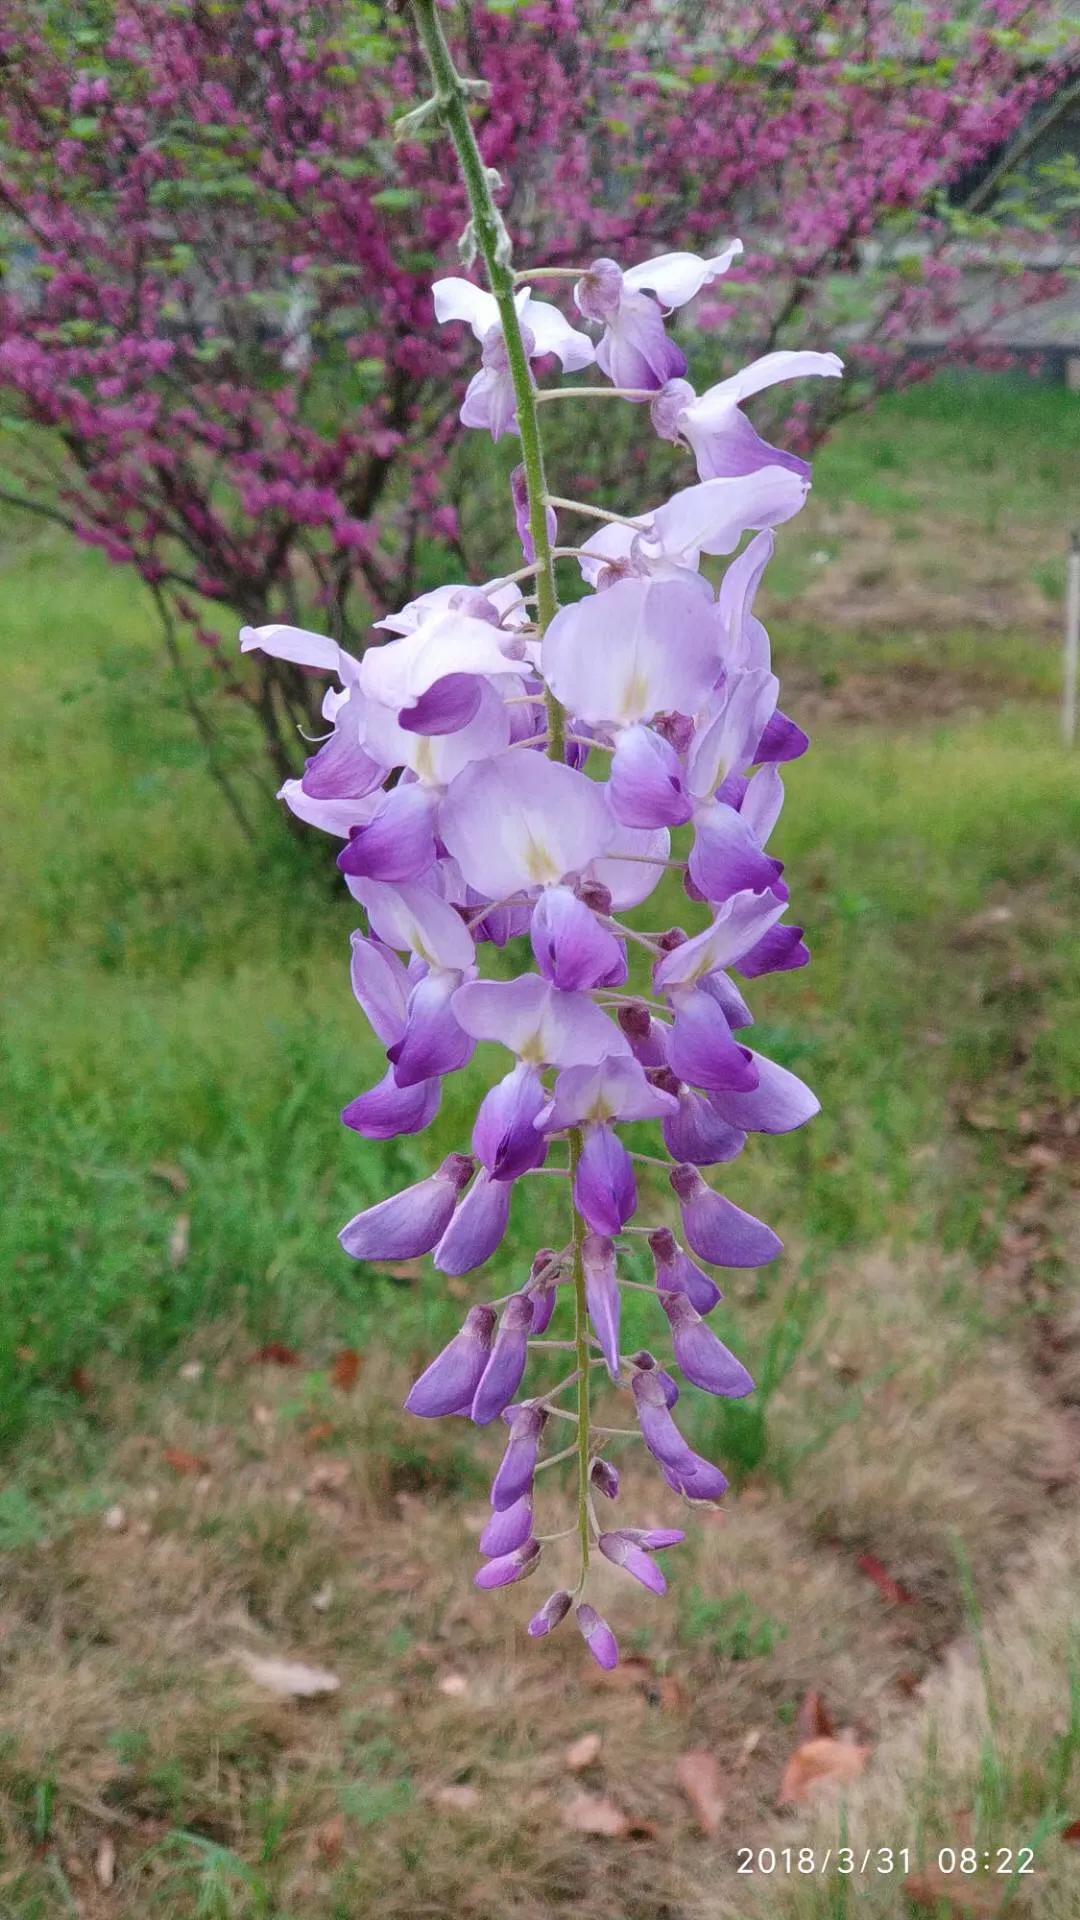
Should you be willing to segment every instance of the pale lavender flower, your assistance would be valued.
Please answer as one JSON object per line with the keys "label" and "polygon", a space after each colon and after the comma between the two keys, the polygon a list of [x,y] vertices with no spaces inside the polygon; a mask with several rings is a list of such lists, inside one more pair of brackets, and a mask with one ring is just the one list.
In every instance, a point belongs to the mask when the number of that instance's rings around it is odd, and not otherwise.
{"label": "pale lavender flower", "polygon": [[696,1168],[681,1164],[668,1176],[679,1201],[686,1240],[695,1253],[710,1264],[736,1268],[752,1268],[768,1263],[782,1251],[782,1243],[769,1227],[708,1187]]}
{"label": "pale lavender flower", "polygon": [[744,477],[767,465],[785,465],[802,477],[809,478],[809,464],[768,444],[760,437],[741,410],[739,402],[760,391],[785,381],[808,376],[840,377],[844,364],[835,354],[784,350],[766,355],[698,396],[690,384],[677,375],[652,402],[653,425],[662,438],[684,441],[693,450],[701,478]]}
{"label": "pale lavender flower", "polygon": [[527,1359],[527,1342],[532,1322],[532,1305],[525,1295],[515,1295],[504,1309],[487,1364],[477,1386],[471,1406],[471,1417],[476,1424],[487,1425],[504,1411],[514,1396],[523,1376]]}

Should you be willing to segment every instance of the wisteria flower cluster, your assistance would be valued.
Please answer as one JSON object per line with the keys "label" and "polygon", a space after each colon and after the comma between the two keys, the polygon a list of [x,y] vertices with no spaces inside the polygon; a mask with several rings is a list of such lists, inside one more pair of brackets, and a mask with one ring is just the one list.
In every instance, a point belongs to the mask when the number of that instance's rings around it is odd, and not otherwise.
{"label": "wisteria flower cluster", "polygon": [[[680,1381],[653,1351],[623,1352],[620,1313],[628,1236],[643,1236],[653,1259],[655,1305],[683,1381],[725,1398],[752,1392],[751,1375],[708,1326],[722,1290],[709,1269],[757,1268],[782,1250],[775,1233],[712,1186],[700,1170],[733,1162],[752,1134],[799,1128],[818,1108],[802,1081],[745,1043],[752,1018],[739,981],[803,966],[809,958],[770,839],[785,798],[780,766],[805,752],[807,736],[780,710],[767,633],[752,608],[777,527],[800,510],[809,485],[806,463],[765,444],[740,409],[741,400],[776,381],[841,373],[834,354],[780,351],[696,397],[664,318],[727,269],[738,242],[709,259],[678,252],[626,271],[604,258],[572,275],[577,325],[510,269],[506,237],[471,139],[464,86],[454,71],[430,0],[414,10],[465,173],[492,291],[455,277],[434,285],[436,318],[471,325],[482,352],[461,413],[465,424],[522,439],[511,499],[525,560],[514,576],[435,589],[377,623],[388,637],[356,659],[331,640],[287,625],[244,630],[242,646],[330,674],[327,739],[281,795],[297,815],[343,842],[336,862],[367,923],[352,936],[352,989],[386,1052],[386,1074],[344,1109],[344,1124],[374,1142],[423,1131],[438,1111],[444,1079],[467,1065],[478,1042],[499,1043],[512,1065],[478,1104],[469,1152],[452,1152],[427,1178],[356,1215],[339,1238],[358,1262],[432,1257],[441,1275],[482,1274],[503,1240],[519,1182],[554,1178],[551,1237],[517,1291],[472,1305],[460,1331],[414,1384],[405,1405],[417,1416],[506,1425],[475,1584],[498,1589],[536,1573],[550,1539],[539,1523],[536,1480],[549,1466],[576,1459],[579,1576],[550,1594],[528,1624],[531,1636],[547,1636],[570,1611],[602,1668],[618,1661],[615,1635],[587,1596],[595,1552],[658,1595],[666,1590],[656,1554],[682,1540],[682,1530],[613,1524],[597,1512],[620,1498],[612,1448],[635,1431],[683,1500],[714,1502],[726,1491],[723,1470],[691,1449],[677,1422]],[[631,518],[549,493],[538,428],[543,403],[621,394],[650,408],[656,431],[692,451],[699,479]],[[698,928],[642,929],[632,917],[674,869]],[[680,1227],[638,1218],[640,1162],[665,1167]],[[599,1374],[628,1398],[635,1426],[614,1430],[591,1420],[589,1389]],[[575,372],[595,364],[611,386],[537,388],[531,362]],[[622,1129],[656,1122],[666,1156],[632,1152]],[[544,1369],[560,1351],[571,1369],[551,1385],[526,1386],[530,1356]],[[557,561],[580,570],[582,597],[557,606]],[[557,515],[593,517],[596,531],[560,547]],[[702,562],[734,554],[716,590]],[[502,955],[495,977],[482,977],[483,955]]]}

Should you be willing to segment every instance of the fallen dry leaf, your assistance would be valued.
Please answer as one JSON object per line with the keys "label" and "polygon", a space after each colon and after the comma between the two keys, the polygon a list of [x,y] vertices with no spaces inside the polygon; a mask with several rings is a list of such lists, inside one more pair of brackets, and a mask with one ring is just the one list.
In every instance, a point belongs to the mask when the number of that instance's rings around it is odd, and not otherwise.
{"label": "fallen dry leaf", "polygon": [[310,1603],[313,1609],[320,1613],[324,1613],[328,1611],[332,1602],[335,1588],[332,1581],[327,1580],[324,1584],[311,1595]]}
{"label": "fallen dry leaf", "polygon": [[931,1866],[907,1877],[902,1884],[902,1891],[916,1907],[940,1916],[943,1910],[951,1915],[964,1916],[964,1920],[994,1920],[1001,1913],[1011,1883],[1007,1875],[997,1879],[946,1873],[936,1866]]}
{"label": "fallen dry leaf", "polygon": [[741,1769],[745,1767],[760,1743],[763,1735],[763,1728],[752,1728],[747,1733],[741,1743],[737,1765]]}
{"label": "fallen dry leaf", "polygon": [[185,1170],[175,1162],[160,1161],[152,1164],[149,1169],[151,1176],[169,1186],[176,1196],[181,1196],[188,1190],[189,1180]]}
{"label": "fallen dry leaf", "polygon": [[577,1794],[563,1806],[563,1818],[566,1825],[573,1830],[582,1834],[614,1839],[627,1838],[631,1833],[632,1823],[628,1814],[615,1802],[607,1797],[583,1791]]}
{"label": "fallen dry leaf", "polygon": [[348,1461],[338,1460],[327,1460],[314,1467],[306,1482],[306,1491],[312,1495],[327,1494],[333,1496],[339,1495],[350,1477],[350,1467]]}
{"label": "fallen dry leaf", "polygon": [[187,1382],[198,1382],[202,1377],[205,1370],[204,1363],[198,1359],[185,1362],[178,1368],[178,1377]]}
{"label": "fallen dry leaf", "polygon": [[564,1766],[572,1772],[582,1771],[596,1763],[600,1755],[602,1743],[600,1734],[592,1731],[583,1734],[573,1741],[566,1749],[564,1755]]}
{"label": "fallen dry leaf", "polygon": [[795,1723],[795,1730],[800,1744],[821,1738],[833,1738],[836,1732],[835,1723],[825,1704],[823,1696],[818,1690],[809,1690],[802,1700]]}
{"label": "fallen dry leaf", "polygon": [[398,1262],[368,1262],[371,1271],[399,1282],[415,1282],[423,1276],[423,1265],[418,1259]]}
{"label": "fallen dry leaf", "polygon": [[721,1781],[720,1768],[715,1756],[706,1750],[694,1750],[681,1754],[677,1759],[675,1769],[676,1782],[686,1798],[705,1838],[715,1838],[719,1831],[726,1803]]}
{"label": "fallen dry leaf", "polygon": [[451,1784],[435,1790],[432,1797],[436,1804],[450,1812],[465,1813],[473,1812],[481,1806],[481,1796],[477,1788],[466,1784]]}
{"label": "fallen dry leaf", "polygon": [[857,1555],[856,1565],[873,1583],[883,1598],[892,1604],[901,1605],[915,1604],[915,1596],[891,1575],[881,1560],[871,1553],[867,1552]]}
{"label": "fallen dry leaf", "polygon": [[437,1684],[440,1692],[445,1696],[451,1698],[462,1698],[467,1696],[470,1690],[469,1682],[466,1676],[459,1672],[447,1672],[440,1677]]}
{"label": "fallen dry leaf", "polygon": [[820,1737],[801,1744],[791,1756],[785,1769],[778,1795],[777,1805],[805,1805],[819,1789],[851,1785],[864,1771],[871,1750],[849,1739]]}
{"label": "fallen dry leaf", "polygon": [[109,1836],[105,1835],[100,1840],[96,1851],[94,1867],[95,1875],[99,1885],[104,1890],[108,1890],[114,1885],[116,1862],[116,1850],[114,1842]]}
{"label": "fallen dry leaf", "polygon": [[1060,1832],[1060,1839],[1064,1842],[1071,1845],[1080,1845],[1080,1818],[1073,1821]]}
{"label": "fallen dry leaf", "polygon": [[360,1375],[362,1363],[361,1355],[355,1349],[347,1348],[340,1351],[335,1357],[330,1366],[330,1380],[335,1387],[343,1391],[351,1391],[355,1386]]}
{"label": "fallen dry leaf", "polygon": [[300,1354],[293,1348],[279,1341],[270,1341],[259,1348],[249,1356],[249,1364],[262,1364],[292,1367],[302,1364]]}
{"label": "fallen dry leaf", "polygon": [[204,1474],[210,1471],[210,1461],[186,1449],[175,1447],[165,1447],[162,1454],[163,1461],[173,1472],[179,1475]]}
{"label": "fallen dry leaf", "polygon": [[315,1423],[304,1432],[303,1441],[305,1449],[313,1451],[324,1445],[334,1437],[335,1429],[332,1423],[328,1421],[321,1421]]}
{"label": "fallen dry leaf", "polygon": [[123,1532],[127,1526],[127,1514],[125,1508],[119,1504],[114,1504],[107,1509],[103,1515],[103,1525],[106,1531],[116,1533]]}
{"label": "fallen dry leaf", "polygon": [[168,1248],[168,1256],[170,1264],[174,1269],[182,1266],[187,1259],[190,1243],[190,1216],[186,1213],[181,1213],[176,1217],[169,1235]]}
{"label": "fallen dry leaf", "polygon": [[94,1391],[94,1385],[92,1377],[85,1367],[78,1365],[71,1369],[68,1379],[70,1388],[82,1399],[87,1399],[91,1397]]}
{"label": "fallen dry leaf", "polygon": [[301,1662],[278,1657],[257,1655],[242,1649],[238,1656],[250,1675],[256,1682],[282,1699],[304,1699],[321,1697],[339,1691],[341,1681],[333,1672]]}
{"label": "fallen dry leaf", "polygon": [[344,1850],[345,1840],[345,1818],[341,1812],[327,1818],[314,1829],[311,1850],[315,1858],[328,1865],[335,1865],[340,1860]]}

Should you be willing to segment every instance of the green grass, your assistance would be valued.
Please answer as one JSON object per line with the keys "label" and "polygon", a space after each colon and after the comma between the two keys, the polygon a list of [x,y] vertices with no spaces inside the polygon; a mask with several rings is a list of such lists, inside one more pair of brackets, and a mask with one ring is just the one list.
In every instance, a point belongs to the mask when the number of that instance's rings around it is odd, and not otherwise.
{"label": "green grass", "polygon": [[[433,1139],[371,1147],[340,1128],[337,1110],[378,1072],[377,1054],[349,994],[346,965],[352,906],[267,811],[256,848],[240,840],[206,771],[139,588],[96,557],[51,537],[7,540],[1,572],[6,790],[1,902],[7,978],[0,1141],[7,1199],[0,1221],[0,1433],[79,1405],[70,1381],[102,1348],[152,1368],[202,1320],[240,1309],[257,1335],[289,1339],[325,1311],[348,1340],[363,1342],[389,1311],[401,1328],[432,1335],[460,1310],[427,1287],[412,1290],[359,1274],[336,1248],[335,1229],[357,1207],[417,1175],[465,1136],[486,1061],[450,1091]],[[812,755],[792,769],[780,846],[816,959],[808,973],[760,982],[754,994],[763,1047],[814,1082],[825,1112],[804,1135],[754,1145],[730,1176],[732,1194],[773,1218],[812,1272],[838,1250],[916,1234],[956,1244],[985,1241],[1003,1194],[1002,1170],[953,1127],[954,1092],[1009,1074],[1018,1039],[1027,1057],[1010,1099],[1065,1098],[1080,1067],[1077,954],[1068,919],[1077,881],[1080,799],[1074,766],[1058,751],[1051,708],[1016,696],[1005,646],[981,661],[988,686],[1000,671],[1005,693],[992,712],[882,729],[821,722]],[[960,435],[993,438],[999,464],[1037,495],[1070,432],[1060,396],[1029,388],[1018,401],[984,388],[972,423],[970,389],[949,384],[896,403],[822,458],[819,490],[877,501],[875,474],[906,485]],[[548,1234],[548,1192],[518,1200],[507,1267]],[[957,927],[995,901],[1015,909],[1004,942],[957,942]],[[834,632],[829,657],[840,674],[865,660],[866,648]],[[191,1217],[186,1257],[170,1260],[170,1239],[179,1213]],[[154,1166],[180,1166],[190,1187],[178,1198]],[[874,670],[900,669],[901,636]]]}

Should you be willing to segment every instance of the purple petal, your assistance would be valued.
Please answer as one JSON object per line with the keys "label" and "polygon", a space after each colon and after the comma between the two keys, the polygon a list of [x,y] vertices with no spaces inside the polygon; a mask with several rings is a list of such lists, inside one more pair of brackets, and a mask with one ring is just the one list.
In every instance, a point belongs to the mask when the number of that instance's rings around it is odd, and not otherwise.
{"label": "purple petal", "polygon": [[751,1091],[757,1080],[757,1071],[750,1051],[735,1040],[721,1010],[710,995],[696,991],[680,997],[673,1026],[669,1051],[671,1070],[682,1081],[699,1088]]}
{"label": "purple petal", "polygon": [[645,1069],[661,1069],[667,1065],[669,1028],[653,1019],[647,1008],[641,1003],[634,1003],[620,1008],[618,1016],[619,1024],[629,1043],[635,1057]]}
{"label": "purple petal", "polygon": [[556,1590],[533,1617],[528,1624],[527,1631],[530,1637],[545,1637],[558,1626],[569,1611],[572,1604],[572,1596],[567,1590]]}
{"label": "purple petal", "polygon": [[506,1304],[489,1360],[477,1387],[471,1407],[471,1417],[476,1424],[486,1425],[499,1416],[511,1401],[522,1379],[527,1361],[527,1344],[532,1318],[531,1302],[522,1295],[516,1295]]}
{"label": "purple petal", "polygon": [[662,1127],[665,1144],[673,1159],[699,1165],[725,1164],[739,1156],[746,1143],[746,1133],[726,1122],[705,1097],[682,1086],[678,1096],[678,1113],[665,1116]]}
{"label": "purple petal", "polygon": [[501,1511],[495,1511],[480,1536],[479,1551],[485,1555],[495,1558],[508,1554],[522,1546],[531,1537],[533,1522],[533,1503],[531,1494],[524,1494],[509,1507]]}
{"label": "purple petal", "polygon": [[593,1459],[590,1470],[590,1482],[607,1499],[614,1500],[618,1497],[620,1482],[619,1470],[609,1461],[600,1457]]}
{"label": "purple petal", "polygon": [[742,1398],[754,1390],[754,1380],[739,1360],[718,1340],[683,1293],[662,1295],[662,1305],[671,1325],[676,1362],[688,1380],[710,1393],[727,1398]]}
{"label": "purple petal", "polygon": [[498,1589],[526,1578],[537,1570],[541,1555],[541,1547],[534,1539],[514,1551],[497,1559],[493,1559],[474,1576],[474,1585],[484,1590]]}
{"label": "purple petal", "polygon": [[472,1173],[473,1161],[467,1156],[451,1153],[434,1175],[360,1213],[343,1228],[338,1237],[345,1251],[354,1258],[369,1261],[411,1259],[432,1250],[449,1224],[458,1195]]}
{"label": "purple petal", "polygon": [[619,942],[611,932],[600,924],[593,912],[568,887],[551,887],[542,892],[533,912],[530,931],[533,952],[542,975],[560,990],[571,991],[596,988],[623,964],[623,954]]}
{"label": "purple petal", "polygon": [[315,799],[360,798],[372,792],[385,780],[387,770],[365,752],[359,741],[356,703],[347,700],[336,714],[334,732],[314,756],[308,759],[301,780],[303,792]]}
{"label": "purple petal", "polygon": [[608,1623],[591,1605],[584,1603],[576,1608],[577,1623],[590,1653],[599,1666],[607,1672],[618,1666],[619,1655],[618,1644]]}
{"label": "purple petal", "polygon": [[672,1170],[670,1182],[680,1202],[685,1236],[691,1248],[703,1259],[713,1265],[738,1268],[754,1268],[772,1261],[782,1250],[782,1243],[769,1227],[709,1188],[694,1168],[682,1166]]}
{"label": "purple petal", "polygon": [[663,1229],[649,1235],[649,1243],[654,1259],[656,1288],[660,1293],[677,1293],[685,1295],[699,1314],[707,1314],[722,1300],[723,1294],[711,1277],[707,1275],[684,1253],[669,1230]]}
{"label": "purple petal", "polygon": [[399,1040],[404,1029],[410,982],[407,970],[394,952],[382,943],[357,931],[351,936],[351,981],[353,991],[373,1030],[386,1047]]}
{"label": "purple petal", "polygon": [[587,1128],[574,1182],[574,1203],[594,1233],[612,1235],[620,1232],[637,1208],[637,1192],[632,1163],[625,1146],[609,1126],[593,1125]]}
{"label": "purple petal", "polygon": [[663,1476],[668,1485],[688,1499],[714,1502],[722,1498],[728,1487],[728,1480],[721,1470],[688,1448],[684,1460],[674,1465],[662,1464]]}
{"label": "purple petal", "polygon": [[611,1563],[623,1569],[656,1595],[661,1596],[667,1592],[667,1582],[661,1570],[651,1558],[648,1552],[619,1531],[600,1534],[598,1541],[599,1550]]}
{"label": "purple petal", "polygon": [[503,1181],[515,1179],[525,1172],[543,1163],[548,1144],[533,1124],[547,1103],[548,1096],[536,1067],[522,1061],[486,1094],[478,1112],[472,1135],[473,1149],[493,1179]]}
{"label": "purple petal", "polygon": [[692,805],[686,785],[685,772],[676,750],[657,731],[638,723],[620,733],[611,763],[609,794],[612,810],[620,821],[631,827],[651,828],[682,825],[691,818]]}
{"label": "purple petal", "polygon": [[[811,1090],[795,1074],[762,1056],[753,1053],[753,1060],[758,1072],[758,1085],[750,1092],[716,1091],[709,1095],[709,1104],[724,1123],[732,1127],[769,1134],[786,1133],[805,1124],[820,1111],[820,1104]],[[689,1159],[693,1157],[684,1153],[676,1157]]]}
{"label": "purple petal", "polygon": [[460,983],[458,971],[439,970],[428,973],[416,983],[409,996],[403,1034],[387,1051],[398,1085],[409,1088],[418,1082],[457,1071],[468,1062],[474,1050],[474,1041],[459,1027],[452,1010],[452,997]]}
{"label": "purple petal", "polygon": [[406,1410],[420,1417],[434,1418],[456,1413],[466,1413],[490,1354],[496,1319],[493,1309],[485,1305],[471,1308],[462,1329],[413,1385],[405,1404]]}
{"label": "purple petal", "polygon": [[682,1529],[653,1529],[625,1528],[619,1530],[624,1538],[644,1548],[649,1552],[658,1552],[682,1543],[687,1537]]}
{"label": "purple petal", "polygon": [[345,1126],[372,1140],[390,1139],[423,1131],[428,1126],[438,1110],[441,1096],[441,1083],[437,1078],[419,1082],[407,1088],[398,1086],[392,1068],[378,1084],[354,1100],[342,1111],[341,1118]]}
{"label": "purple petal", "polygon": [[618,306],[596,349],[596,363],[617,387],[654,391],[685,373],[687,364],[685,354],[667,335],[660,306],[647,293],[625,289],[625,283]]}
{"label": "purple petal", "polygon": [[796,926],[780,924],[773,927],[765,936],[733,963],[745,978],[756,978],[769,973],[798,969],[810,963],[810,954],[803,940],[803,928]]}
{"label": "purple petal", "polygon": [[617,1279],[615,1248],[610,1240],[593,1231],[585,1238],[582,1254],[585,1274],[586,1298],[589,1318],[600,1345],[611,1378],[615,1380],[619,1371],[619,1338],[621,1299]]}
{"label": "purple petal", "polygon": [[427,689],[412,706],[402,709],[398,716],[399,725],[407,731],[427,736],[438,736],[459,731],[475,718],[481,703],[483,683],[476,675],[459,673],[447,675]]}
{"label": "purple petal", "polygon": [[809,736],[793,721],[780,711],[776,711],[766,725],[753,756],[753,760],[758,763],[782,763],[794,760],[805,754],[810,744]]}
{"label": "purple petal", "polygon": [[630,1356],[630,1366],[649,1373],[654,1381],[659,1382],[664,1404],[669,1411],[676,1405],[680,1397],[680,1388],[671,1374],[659,1366],[653,1354],[647,1350],[641,1350]]}
{"label": "purple petal", "polygon": [[718,804],[698,815],[695,838],[689,861],[689,874],[706,900],[720,904],[745,891],[761,895],[772,888],[782,872],[782,864],[760,850],[751,832],[738,813],[726,805]]}
{"label": "purple petal", "polygon": [[653,1370],[638,1370],[633,1374],[632,1387],[641,1431],[647,1448],[662,1464],[676,1469],[687,1461],[691,1451],[668,1411],[663,1385]]}
{"label": "purple petal", "polygon": [[492,1180],[485,1169],[481,1169],[469,1191],[453,1213],[435,1247],[433,1257],[436,1269],[452,1276],[463,1275],[484,1264],[500,1244],[505,1234],[508,1222],[512,1183]]}
{"label": "purple petal", "polygon": [[434,800],[429,790],[415,782],[401,783],[387,795],[378,812],[368,824],[358,827],[338,857],[338,870],[347,875],[387,882],[415,880],[431,868],[435,859],[434,820]]}
{"label": "purple petal", "polygon": [[532,1487],[541,1436],[548,1417],[540,1406],[525,1405],[507,1410],[503,1416],[510,1427],[510,1437],[491,1489],[491,1504],[497,1511],[504,1511]]}

